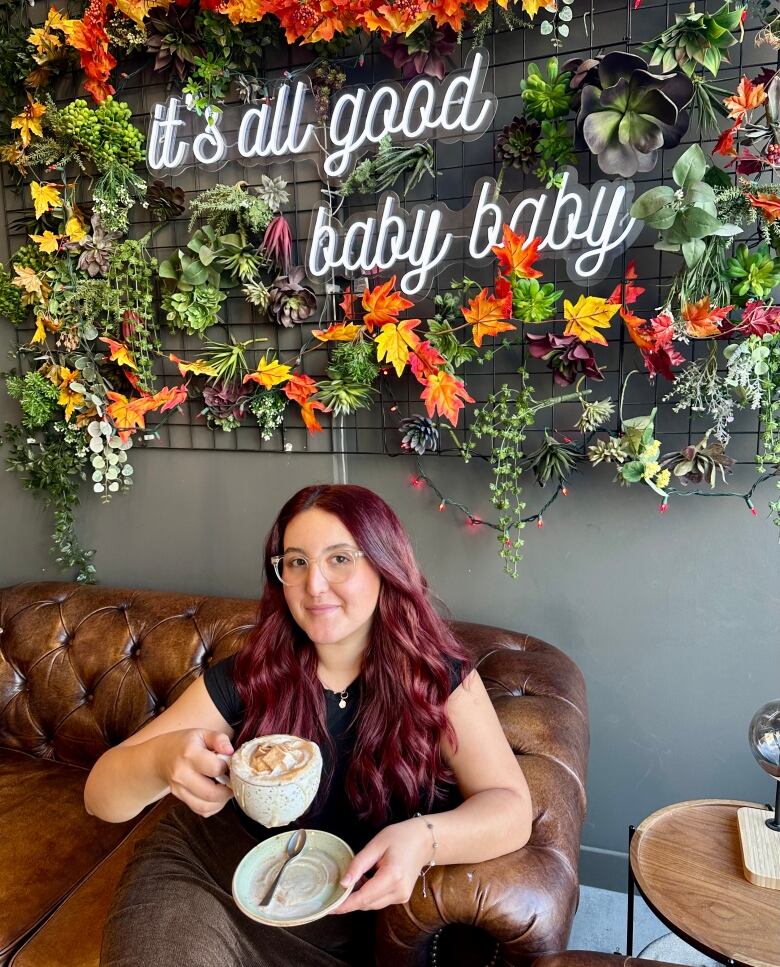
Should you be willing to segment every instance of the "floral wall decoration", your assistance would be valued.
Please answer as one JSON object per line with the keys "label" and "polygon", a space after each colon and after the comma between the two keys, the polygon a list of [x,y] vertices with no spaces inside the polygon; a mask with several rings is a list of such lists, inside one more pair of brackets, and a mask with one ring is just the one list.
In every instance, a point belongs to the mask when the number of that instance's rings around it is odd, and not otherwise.
{"label": "floral wall decoration", "polygon": [[[269,451],[304,450],[331,433],[380,431],[384,453],[415,461],[412,484],[434,489],[440,510],[454,504],[469,524],[493,528],[507,574],[517,577],[525,524],[537,523],[586,466],[611,465],[615,483],[651,491],[663,512],[677,496],[734,496],[756,514],[753,495],[780,467],[780,197],[772,183],[780,158],[780,83],[774,66],[780,35],[771,3],[691,4],[651,32],[641,0],[604,0],[604,17],[624,17],[626,36],[608,33],[597,5],[578,10],[579,0],[382,1],[376,0],[112,0],[29,6],[0,0],[0,156],[11,258],[0,270],[0,314],[17,332],[13,365],[0,375],[20,415],[1,432],[8,467],[53,510],[55,560],[84,583],[96,580],[93,552],[80,544],[75,517],[81,492],[106,502],[131,486],[133,447],[163,445],[164,432],[199,430]],[[481,518],[440,491],[428,457],[445,454],[489,464],[495,521]],[[756,464],[755,484],[744,494],[723,488],[736,461]],[[735,452],[734,441],[745,418],[752,419],[753,453]],[[522,474],[541,488],[527,513]],[[686,422],[663,440],[668,413]],[[769,514],[780,527],[780,499],[769,499]]]}

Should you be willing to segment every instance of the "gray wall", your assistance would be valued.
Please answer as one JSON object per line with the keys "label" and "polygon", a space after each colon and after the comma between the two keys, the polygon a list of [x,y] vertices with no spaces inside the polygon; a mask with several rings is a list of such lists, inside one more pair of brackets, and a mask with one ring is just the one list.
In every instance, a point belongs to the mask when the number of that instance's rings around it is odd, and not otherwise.
{"label": "gray wall", "polygon": [[[679,800],[714,797],[767,802],[775,790],[753,761],[745,738],[754,709],[780,694],[778,564],[777,532],[764,514],[771,484],[756,494],[760,515],[754,519],[740,500],[674,499],[667,514],[659,516],[656,497],[646,488],[621,489],[611,482],[611,468],[587,469],[548,513],[544,530],[526,529],[526,553],[517,583],[504,574],[493,531],[468,529],[452,507],[439,514],[433,493],[408,486],[415,466],[409,457],[349,456],[345,479],[340,459],[326,454],[280,454],[201,450],[133,449],[134,486],[105,506],[85,486],[79,529],[86,546],[97,548],[96,563],[101,584],[219,595],[258,596],[262,540],[281,503],[299,487],[315,481],[351,482],[372,487],[393,505],[411,533],[422,568],[455,617],[532,633],[562,648],[582,668],[589,690],[592,739],[589,782],[589,813],[583,835],[582,876],[585,883],[624,889],[627,827],[663,805]],[[0,587],[21,581],[62,579],[49,554],[51,518],[10,473],[0,473]],[[488,502],[489,473],[484,464],[443,458],[425,464],[443,491],[491,520],[496,517]],[[623,31],[623,22],[601,13],[600,43]],[[739,467],[731,489],[745,490],[755,477],[751,467]],[[0,391],[0,420],[19,418],[17,406]],[[4,370],[14,334],[8,325],[0,326]],[[746,42],[741,57],[757,64],[767,53]],[[737,64],[721,78],[727,88],[739,75]],[[530,511],[536,507],[536,486],[527,481]],[[616,397],[616,386],[601,386],[594,393]],[[672,446],[667,424],[659,428],[665,446]],[[0,261],[7,259],[6,240],[0,232]],[[642,20],[648,36],[660,25]],[[643,393],[637,377],[632,392]],[[734,455],[748,460],[749,449]]]}
{"label": "gray wall", "polygon": [[[392,504],[411,533],[420,563],[434,589],[456,617],[532,633],[562,648],[582,668],[589,691],[592,738],[588,789],[589,811],[583,835],[581,874],[584,883],[624,889],[627,827],[663,805],[679,800],[714,797],[766,802],[775,792],[753,761],[745,737],[752,711],[778,695],[778,550],[776,529],[761,515],[754,519],[741,501],[676,500],[663,518],[657,513],[655,497],[646,490],[623,490],[610,482],[610,470],[587,471],[548,514],[544,531],[527,528],[526,554],[517,583],[503,573],[493,532],[468,529],[451,507],[441,514],[433,492],[408,486],[414,467],[410,458],[349,457],[347,482],[371,486]],[[221,595],[258,596],[262,540],[282,502],[299,487],[314,481],[343,481],[331,456],[140,450],[134,453],[135,483],[130,492],[102,506],[86,491],[79,525],[86,544],[97,548],[96,561],[101,584]],[[20,581],[60,579],[48,555],[50,520],[12,474],[0,474],[0,587]],[[487,468],[440,458],[431,472],[444,492],[489,518]]]}

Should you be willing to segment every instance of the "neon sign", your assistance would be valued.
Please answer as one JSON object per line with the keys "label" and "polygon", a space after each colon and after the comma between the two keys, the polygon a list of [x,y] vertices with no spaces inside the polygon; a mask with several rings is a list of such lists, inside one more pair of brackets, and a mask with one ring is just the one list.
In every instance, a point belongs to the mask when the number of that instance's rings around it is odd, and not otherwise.
{"label": "neon sign", "polygon": [[[540,253],[565,260],[568,277],[583,285],[607,275],[613,262],[639,234],[642,225],[629,215],[635,186],[628,180],[600,181],[589,189],[579,184],[574,168],[565,168],[559,188],[525,191],[508,199],[501,196],[493,179],[483,178],[476,184],[470,204],[456,212],[441,203],[417,204],[406,211],[395,193],[384,193],[374,214],[358,213],[341,224],[326,201],[313,212],[304,262],[311,278],[325,278],[334,271],[349,276],[391,270],[400,276],[400,289],[409,295],[419,295],[428,290],[436,273],[449,259],[486,260],[499,240],[504,222],[529,239],[541,235]],[[312,91],[305,81],[280,83],[274,97],[259,105],[232,105],[210,118],[204,123],[175,96],[153,107],[146,163],[153,174],[178,173],[193,165],[216,171],[231,159],[242,159],[246,165],[291,161],[315,164],[321,179],[334,191],[363,154],[388,136],[403,143],[431,138],[446,142],[476,139],[489,129],[498,107],[495,95],[484,90],[488,67],[488,53],[481,48],[471,52],[463,69],[453,72],[443,82],[421,76],[405,87],[395,82],[345,89],[334,96],[327,127],[312,123]]]}

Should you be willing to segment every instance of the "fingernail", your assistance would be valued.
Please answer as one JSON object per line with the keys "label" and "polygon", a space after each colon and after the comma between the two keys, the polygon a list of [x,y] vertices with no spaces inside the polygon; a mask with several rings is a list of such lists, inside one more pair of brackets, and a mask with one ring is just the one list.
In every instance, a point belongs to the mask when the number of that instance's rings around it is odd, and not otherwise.
{"label": "fingernail", "polygon": [[352,876],[349,874],[344,874],[346,875],[342,878],[341,883],[343,886],[348,886],[352,881]]}

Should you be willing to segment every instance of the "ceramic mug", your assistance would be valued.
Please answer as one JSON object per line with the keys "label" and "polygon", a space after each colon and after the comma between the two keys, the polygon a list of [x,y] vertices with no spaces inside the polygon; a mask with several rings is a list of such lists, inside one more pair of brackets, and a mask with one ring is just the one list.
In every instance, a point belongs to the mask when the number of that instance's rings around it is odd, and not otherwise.
{"label": "ceramic mug", "polygon": [[276,734],[255,738],[241,745],[231,756],[219,755],[230,767],[229,776],[215,777],[217,781],[231,788],[239,806],[250,818],[270,828],[288,825],[303,814],[310,806],[318,790],[322,771],[322,759],[319,747],[316,743],[290,735]]}

